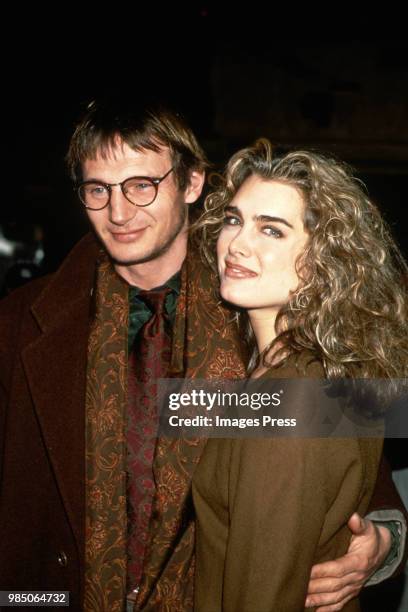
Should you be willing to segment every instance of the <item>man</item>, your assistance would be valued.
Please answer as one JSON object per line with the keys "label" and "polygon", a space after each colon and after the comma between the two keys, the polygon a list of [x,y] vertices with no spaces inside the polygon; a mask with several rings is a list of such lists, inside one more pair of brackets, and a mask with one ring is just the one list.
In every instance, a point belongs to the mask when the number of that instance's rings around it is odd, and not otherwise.
{"label": "man", "polygon": [[[92,103],[74,132],[67,160],[93,230],[74,249],[56,273],[16,291],[1,304],[0,368],[2,469],[0,518],[3,530],[0,558],[1,589],[71,591],[71,610],[123,610],[127,597],[128,607],[149,610],[190,610],[192,605],[191,579],[193,570],[194,519],[190,502],[190,480],[205,443],[189,444],[159,438],[153,449],[154,418],[149,413],[152,396],[148,378],[132,372],[146,358],[160,366],[169,333],[160,327],[163,317],[171,327],[171,356],[164,372],[189,377],[235,377],[245,373],[237,334],[224,307],[218,304],[213,291],[216,281],[203,266],[187,241],[188,209],[201,195],[207,161],[191,130],[178,117],[165,110],[124,109]],[[400,510],[383,511],[402,507],[392,488],[383,501],[380,488],[373,505],[379,519],[392,519],[385,527],[354,515],[349,525],[354,534],[348,554],[341,559],[313,568],[308,604],[324,604],[322,611],[338,610],[389,557],[392,531],[400,545],[395,563],[401,561],[403,520]],[[161,331],[159,350],[148,356],[149,342],[142,343],[150,320]],[[151,304],[162,295],[165,316]],[[151,346],[159,337],[149,329]],[[146,401],[146,414],[139,411]]]}

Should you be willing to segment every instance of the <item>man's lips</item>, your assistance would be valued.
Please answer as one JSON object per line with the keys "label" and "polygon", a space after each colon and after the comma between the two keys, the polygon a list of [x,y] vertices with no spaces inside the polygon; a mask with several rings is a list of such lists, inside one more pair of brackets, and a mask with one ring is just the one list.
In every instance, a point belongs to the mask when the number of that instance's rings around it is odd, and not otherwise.
{"label": "man's lips", "polygon": [[120,242],[127,243],[139,238],[145,230],[146,230],[147,226],[140,228],[130,231],[123,232],[118,232],[112,231],[110,232],[114,240]]}
{"label": "man's lips", "polygon": [[225,269],[225,276],[232,278],[252,278],[258,276],[257,273],[241,265],[234,263],[230,261],[225,261],[226,266]]}

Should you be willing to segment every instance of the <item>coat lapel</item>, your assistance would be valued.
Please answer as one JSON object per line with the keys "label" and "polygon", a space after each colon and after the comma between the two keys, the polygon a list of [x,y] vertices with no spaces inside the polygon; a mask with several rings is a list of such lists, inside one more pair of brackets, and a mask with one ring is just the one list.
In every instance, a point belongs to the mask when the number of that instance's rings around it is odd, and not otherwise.
{"label": "coat lapel", "polygon": [[25,371],[34,406],[54,475],[75,537],[81,550],[83,546],[84,534],[85,408],[87,343],[89,328],[90,295],[93,282],[95,256],[97,251],[95,243],[88,234],[73,251],[40,295],[32,307],[32,313],[41,330],[41,334],[23,350],[22,357]]}

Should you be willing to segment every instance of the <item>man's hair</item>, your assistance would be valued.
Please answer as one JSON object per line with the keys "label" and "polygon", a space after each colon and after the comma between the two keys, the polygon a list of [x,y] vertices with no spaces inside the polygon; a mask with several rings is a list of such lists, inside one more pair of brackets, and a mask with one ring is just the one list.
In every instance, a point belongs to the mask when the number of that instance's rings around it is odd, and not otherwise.
{"label": "man's hair", "polygon": [[407,281],[408,268],[378,209],[368,197],[361,182],[355,178],[345,164],[310,151],[294,151],[282,156],[275,156],[271,142],[261,138],[251,147],[238,151],[230,160],[227,166],[223,183],[216,191],[208,196],[204,205],[205,212],[195,226],[204,258],[215,265],[215,244],[223,223],[225,209],[245,180],[253,175],[268,181],[275,180],[294,187],[301,194],[305,204],[304,225],[310,237],[304,252],[298,259],[297,266],[300,281],[298,289],[291,294],[288,304],[282,308],[277,319],[277,337],[269,349],[282,347],[282,356],[308,348],[323,362],[327,377],[365,377],[404,378],[408,375]]}
{"label": "man's hair", "polygon": [[95,159],[98,154],[105,158],[121,141],[137,152],[146,149],[158,152],[163,146],[169,148],[175,176],[180,189],[186,189],[191,171],[196,170],[203,171],[208,165],[206,157],[191,129],[178,113],[155,103],[135,103],[130,106],[129,102],[116,99],[102,99],[89,103],[84,114],[78,123],[71,139],[66,159],[71,177],[77,184],[82,178],[82,165],[86,159]]}

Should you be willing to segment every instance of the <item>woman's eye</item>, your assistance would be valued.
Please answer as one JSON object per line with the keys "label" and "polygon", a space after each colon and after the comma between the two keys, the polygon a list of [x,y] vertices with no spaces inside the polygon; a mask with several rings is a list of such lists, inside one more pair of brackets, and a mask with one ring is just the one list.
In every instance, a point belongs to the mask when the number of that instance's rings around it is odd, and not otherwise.
{"label": "woman's eye", "polygon": [[240,223],[240,219],[237,217],[229,215],[226,215],[223,221],[224,225],[239,225]]}
{"label": "woman's eye", "polygon": [[269,236],[272,236],[276,238],[282,238],[283,236],[282,232],[278,229],[274,227],[268,226],[266,226],[262,228],[263,233],[264,233]]}

